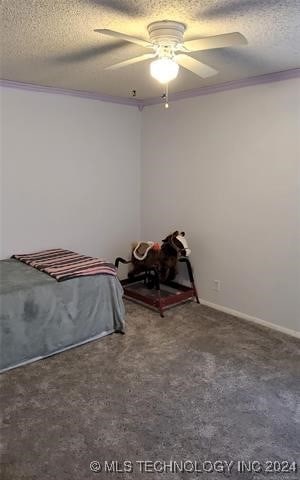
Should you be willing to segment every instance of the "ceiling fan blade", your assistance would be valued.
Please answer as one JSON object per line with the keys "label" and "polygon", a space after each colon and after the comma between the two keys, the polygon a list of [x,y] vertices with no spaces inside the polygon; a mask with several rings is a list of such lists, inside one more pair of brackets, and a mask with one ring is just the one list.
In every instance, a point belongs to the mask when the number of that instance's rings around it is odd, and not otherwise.
{"label": "ceiling fan blade", "polygon": [[113,70],[127,66],[133,64],[141,62],[155,57],[156,55],[156,53],[150,53],[129,59],[107,67],[105,67],[105,70]]}
{"label": "ceiling fan blade", "polygon": [[105,35],[111,36],[136,44],[145,48],[153,48],[152,44],[151,43],[147,41],[133,36],[127,35],[122,33],[107,29],[95,29],[94,31],[98,33],[101,33]]}
{"label": "ceiling fan blade", "polygon": [[191,71],[197,75],[202,78],[207,78],[214,75],[218,73],[218,71],[207,65],[185,54],[178,54],[175,58],[176,62],[183,67]]}
{"label": "ceiling fan blade", "polygon": [[243,35],[238,32],[229,33],[213,36],[202,38],[197,39],[184,42],[183,48],[184,52],[186,49],[191,52],[203,50],[213,49],[234,46],[243,45],[247,44],[247,40]]}

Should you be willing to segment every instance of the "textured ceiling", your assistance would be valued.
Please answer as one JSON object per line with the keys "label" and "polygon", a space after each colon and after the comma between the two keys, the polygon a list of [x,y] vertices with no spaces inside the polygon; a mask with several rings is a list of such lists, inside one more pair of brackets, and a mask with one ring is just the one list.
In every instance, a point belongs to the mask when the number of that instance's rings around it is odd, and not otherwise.
{"label": "textured ceiling", "polygon": [[238,79],[300,67],[300,19],[299,2],[295,0],[115,0],[2,0],[1,33],[2,52],[1,69],[1,78],[16,81],[128,97],[135,88],[138,98],[154,97],[163,94],[163,87],[149,76],[149,61],[114,71],[105,71],[103,67],[147,52],[141,47],[95,33],[94,28],[108,28],[148,39],[147,26],[152,21],[165,19],[181,21],[187,25],[185,40],[235,31],[241,32],[248,40],[248,46],[212,50],[193,54],[194,58],[207,63],[219,71],[218,75],[205,80],[181,69],[177,79],[170,84],[170,92],[178,92]]}

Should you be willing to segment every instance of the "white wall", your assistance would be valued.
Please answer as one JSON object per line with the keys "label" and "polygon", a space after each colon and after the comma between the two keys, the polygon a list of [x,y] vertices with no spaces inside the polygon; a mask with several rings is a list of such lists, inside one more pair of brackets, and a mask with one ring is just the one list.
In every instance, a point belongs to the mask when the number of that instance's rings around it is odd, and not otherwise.
{"label": "white wall", "polygon": [[1,259],[15,253],[32,251],[46,248],[61,247],[97,256],[103,256],[112,260],[120,254],[127,255],[132,239],[140,237],[140,143],[141,113],[135,108],[68,96],[4,88],[1,92],[2,108],[2,183],[1,187],[2,201],[2,244]]}
{"label": "white wall", "polygon": [[[141,142],[141,112],[134,108],[74,97],[4,88],[1,93],[2,113],[1,137],[2,171],[1,195],[2,207],[1,259],[17,252],[26,252],[58,246],[93,255],[104,256],[112,260],[118,255],[127,255],[131,241],[139,238],[159,240],[172,229],[185,229],[192,248],[192,258],[200,296],[206,300],[291,329],[300,330],[300,205],[299,80],[288,80],[170,103],[169,111],[160,105],[145,108],[142,113],[142,147]],[[142,231],[140,231],[140,164],[142,152]],[[214,279],[221,280],[221,292],[215,292],[212,288]]]}
{"label": "white wall", "polygon": [[[174,102],[167,111],[160,105],[148,107],[143,111],[142,144],[142,238],[159,240],[172,229],[184,229],[190,241],[194,268],[200,295],[203,299],[294,330],[300,330],[300,249],[300,179],[299,80],[288,80]],[[221,292],[215,292],[212,287],[214,279],[221,280]]]}

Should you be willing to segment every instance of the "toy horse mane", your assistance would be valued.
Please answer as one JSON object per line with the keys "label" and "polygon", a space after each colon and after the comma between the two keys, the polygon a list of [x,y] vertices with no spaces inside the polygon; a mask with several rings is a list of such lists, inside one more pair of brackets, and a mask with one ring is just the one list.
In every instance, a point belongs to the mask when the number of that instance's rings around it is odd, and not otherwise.
{"label": "toy horse mane", "polygon": [[185,232],[181,232],[175,231],[163,240],[163,244],[169,243],[174,249],[178,255],[187,256],[191,255],[191,251],[188,246],[187,242],[185,238]]}

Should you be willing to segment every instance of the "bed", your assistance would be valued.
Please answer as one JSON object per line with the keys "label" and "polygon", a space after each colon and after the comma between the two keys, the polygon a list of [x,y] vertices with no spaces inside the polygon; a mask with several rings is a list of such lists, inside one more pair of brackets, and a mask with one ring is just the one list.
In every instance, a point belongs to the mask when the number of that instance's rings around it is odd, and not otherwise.
{"label": "bed", "polygon": [[108,275],[98,275],[73,278],[66,281],[60,282],[50,276],[15,259],[0,260],[0,335],[1,343],[0,368],[1,372],[20,365],[34,361],[115,332],[124,332],[124,307],[122,299],[123,289],[116,276]]}

